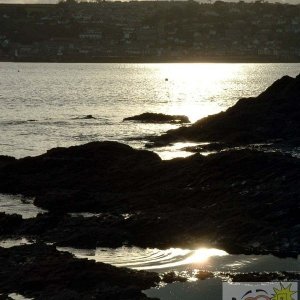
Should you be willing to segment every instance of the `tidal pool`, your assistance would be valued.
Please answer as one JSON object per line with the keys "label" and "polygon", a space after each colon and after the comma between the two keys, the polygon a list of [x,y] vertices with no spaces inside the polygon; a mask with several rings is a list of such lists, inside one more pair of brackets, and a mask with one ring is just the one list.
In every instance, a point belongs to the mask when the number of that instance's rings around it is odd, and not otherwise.
{"label": "tidal pool", "polygon": [[98,248],[94,250],[90,250],[59,247],[58,250],[72,252],[77,258],[85,258],[114,265],[118,267],[126,267],[138,270],[147,270],[157,272],[161,274],[172,271],[187,278],[187,282],[183,283],[176,282],[164,285],[144,291],[145,294],[150,297],[156,297],[162,300],[218,300],[222,299],[222,282],[229,279],[220,277],[203,280],[197,280],[196,275],[199,271],[222,272],[241,272],[241,273],[254,272],[300,271],[300,259],[288,258],[279,258],[272,255],[231,255],[221,249],[207,248],[201,248],[194,250],[188,249],[172,248],[164,250],[148,248],[144,249],[136,247],[123,247],[115,249],[105,248]]}

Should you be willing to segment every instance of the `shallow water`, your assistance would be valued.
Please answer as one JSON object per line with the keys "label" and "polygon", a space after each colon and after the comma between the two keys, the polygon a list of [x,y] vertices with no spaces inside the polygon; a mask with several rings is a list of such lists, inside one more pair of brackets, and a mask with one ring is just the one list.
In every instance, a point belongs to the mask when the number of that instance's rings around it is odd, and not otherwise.
{"label": "shallow water", "polygon": [[185,277],[189,280],[183,284],[177,282],[150,289],[143,292],[150,297],[158,297],[162,300],[197,300],[201,299],[210,300],[218,300],[222,299],[222,278],[215,278],[203,280],[196,280],[195,276],[199,270],[215,272],[257,272],[300,271],[300,256],[296,259],[292,258],[279,258],[272,255],[231,255],[220,249],[202,248],[195,250],[175,248],[171,248],[166,250],[154,249],[144,249],[136,247],[123,247],[115,249],[103,248],[98,248],[95,250],[87,250],[62,247],[57,247],[61,251],[67,251],[72,253],[79,258],[85,258],[114,265],[118,267],[128,267],[133,269],[142,270],[154,271],[162,273],[173,271]]}
{"label": "shallow water", "polygon": [[26,238],[15,238],[17,239],[10,238],[12,239],[8,239],[0,240],[0,247],[6,248],[10,248],[12,247],[26,245],[31,244],[35,241],[30,241]]}
{"label": "shallow water", "polygon": [[36,207],[33,203],[34,199],[18,195],[0,194],[0,212],[4,212],[8,214],[17,214],[21,215],[25,219],[29,218],[33,218],[37,216],[37,214],[46,212],[46,211],[40,208]]}
{"label": "shallow water", "polygon": [[58,250],[71,252],[78,257],[92,259],[96,261],[107,263],[120,267],[127,267],[139,270],[148,270],[161,272],[172,271],[192,271],[195,269],[201,269],[211,271],[224,271],[241,272],[264,271],[270,272],[277,271],[300,271],[300,258],[296,259],[292,258],[279,258],[272,255],[231,255],[220,249],[208,248],[200,248],[196,250],[176,248],[172,248],[164,250],[147,248],[145,249],[137,247],[124,247],[115,249],[105,248],[98,248],[94,250],[79,249],[63,247],[59,247]]}
{"label": "shallow water", "polygon": [[11,299],[16,300],[30,300],[35,298],[27,298],[20,294],[14,293],[12,293],[8,295]]}
{"label": "shallow water", "polygon": [[[296,76],[299,72],[299,64],[182,64],[54,64],[32,63],[0,63],[0,101],[1,105],[0,116],[0,154],[4,154],[19,157],[38,155],[53,147],[67,146],[101,140],[115,140],[127,143],[138,148],[143,146],[144,140],[133,141],[131,137],[155,135],[178,126],[165,124],[141,124],[133,122],[122,122],[123,118],[148,111],[172,114],[185,114],[193,121],[226,109],[234,104],[239,98],[257,95],[266,88],[275,80],[285,75]],[[170,158],[180,155],[185,156],[191,153],[167,149],[163,152],[161,148],[158,153],[164,158]],[[92,114],[96,119],[86,119],[82,117]]]}

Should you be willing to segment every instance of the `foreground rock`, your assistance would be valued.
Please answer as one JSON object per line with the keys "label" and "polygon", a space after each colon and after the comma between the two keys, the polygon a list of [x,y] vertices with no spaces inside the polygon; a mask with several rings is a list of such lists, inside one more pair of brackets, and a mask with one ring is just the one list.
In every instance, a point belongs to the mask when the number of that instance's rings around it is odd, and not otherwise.
{"label": "foreground rock", "polygon": [[[248,150],[223,152],[205,157],[197,154],[188,158],[163,161],[155,154],[148,151],[134,150],[128,146],[112,142],[98,142],[74,147],[53,149],[40,156],[16,160],[0,168],[0,192],[19,193],[36,197],[36,204],[51,211],[51,215],[46,215],[22,225],[19,233],[39,235],[48,241],[52,239],[60,244],[93,247],[99,245],[115,247],[127,243],[144,247],[170,247],[174,246],[195,247],[201,244],[221,247],[232,253],[270,253],[292,256],[300,252],[299,206],[300,194],[300,161],[292,157],[275,153],[266,153]],[[99,218],[76,218],[62,217],[63,212],[108,212]],[[133,214],[129,219],[122,218],[121,214]]]}
{"label": "foreground rock", "polygon": [[0,155],[0,167],[1,167],[15,161],[15,158],[13,157]]}
{"label": "foreground rock", "polygon": [[200,120],[188,127],[184,127],[168,131],[166,134],[152,139],[152,146],[162,146],[173,142],[184,141],[220,142],[225,144],[240,145],[270,141],[279,140],[283,143],[289,143],[299,146],[300,136],[300,74],[295,78],[285,76],[273,83],[268,89],[255,98],[245,98],[241,99],[232,107],[225,112],[209,116]]}
{"label": "foreground rock", "polygon": [[123,121],[136,121],[146,123],[169,123],[173,124],[186,123],[190,123],[190,122],[187,116],[181,115],[168,115],[160,113],[144,113],[142,114],[126,118],[125,117]]}
{"label": "foreground rock", "polygon": [[156,273],[140,271],[135,271],[124,268],[118,268],[102,263],[74,258],[71,254],[64,252],[59,252],[52,246],[47,246],[43,244],[34,244],[6,249],[0,247],[0,262],[1,266],[0,279],[0,289],[2,294],[19,293],[27,297],[34,297],[34,299],[62,299],[66,300],[87,299],[137,300],[148,299],[141,291],[154,286],[161,280]]}

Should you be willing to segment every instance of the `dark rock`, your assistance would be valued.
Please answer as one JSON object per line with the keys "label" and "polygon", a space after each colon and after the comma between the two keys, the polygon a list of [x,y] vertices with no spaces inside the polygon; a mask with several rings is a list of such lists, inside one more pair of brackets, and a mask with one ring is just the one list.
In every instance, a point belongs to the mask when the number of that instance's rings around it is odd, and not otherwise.
{"label": "dark rock", "polygon": [[86,120],[91,119],[97,119],[92,115],[88,115],[81,117],[76,117],[72,119],[79,120],[77,119],[81,120],[79,119],[83,120],[88,119]]}
{"label": "dark rock", "polygon": [[2,293],[7,294],[15,292],[36,299],[98,299],[133,300],[148,299],[141,291],[154,286],[160,281],[159,276],[155,273],[140,271],[135,271],[124,268],[118,268],[105,264],[83,259],[77,259],[67,252],[59,252],[52,246],[47,246],[43,244],[34,244],[25,246],[13,247],[8,249],[0,248],[0,262],[1,266],[0,279],[0,289]]}
{"label": "dark rock", "polygon": [[94,119],[96,118],[91,115],[88,115],[82,118],[83,119]]}
{"label": "dark rock", "polygon": [[196,277],[197,278],[201,280],[203,280],[207,279],[212,278],[214,277],[214,273],[213,272],[205,271],[200,271],[195,275]]}
{"label": "dark rock", "polygon": [[200,120],[188,127],[184,127],[168,131],[166,134],[152,139],[152,146],[160,146],[179,141],[201,141],[243,144],[266,142],[267,140],[280,139],[285,143],[299,138],[300,134],[300,77],[292,78],[287,75],[275,82],[265,91],[255,98],[247,98],[241,99],[232,107],[225,112],[209,116]]}
{"label": "dark rock", "polygon": [[160,113],[147,113],[149,112],[130,117],[124,118],[123,122],[124,121],[137,121],[145,123],[176,123],[174,124],[181,123],[190,123],[190,122],[187,116],[181,115],[168,115]]}
{"label": "dark rock", "polygon": [[191,146],[182,148],[183,151],[194,152],[194,153],[201,152],[217,152],[223,150],[227,148],[230,148],[234,146],[233,144],[221,143],[208,143],[210,144],[203,145]]}
{"label": "dark rock", "polygon": [[[48,241],[52,240],[62,245],[94,247],[98,245],[117,247],[125,243],[145,247],[195,247],[201,244],[217,246],[233,253],[273,253],[277,255],[292,256],[300,251],[299,202],[300,160],[286,155],[246,150],[223,152],[206,157],[196,154],[190,157],[164,161],[152,152],[134,150],[128,146],[112,142],[102,142],[73,147],[53,149],[40,156],[17,160],[0,168],[0,192],[19,193],[37,196],[35,203],[50,210],[55,216],[40,216],[35,220],[27,220],[18,234],[36,235]],[[104,212],[115,216],[85,219],[64,217],[62,213],[75,211]],[[129,219],[124,220],[119,216],[126,213],[133,214]]]}
{"label": "dark rock", "polygon": [[21,216],[16,214],[10,215],[0,212],[0,234],[1,236],[5,235],[9,235],[14,233],[18,230],[22,223],[22,218]]}
{"label": "dark rock", "polygon": [[46,242],[53,242],[60,246],[69,246],[79,248],[96,248],[96,246],[109,247],[121,247],[124,243],[126,241],[130,239],[130,233],[123,228],[125,221],[122,216],[102,215],[99,217],[91,217],[87,218],[81,217],[72,217],[68,215],[47,214],[37,215],[37,218],[23,220],[22,227],[14,231],[15,236],[27,236],[42,240]]}
{"label": "dark rock", "polygon": [[128,146],[114,142],[95,142],[80,146],[65,148],[57,148],[50,150],[45,154],[37,157],[30,157],[14,161],[13,163],[4,166],[0,171],[0,189],[2,192],[15,193],[22,193],[26,195],[33,195],[38,196],[35,203],[41,205],[47,202],[46,206],[53,210],[57,208],[60,211],[84,211],[95,205],[95,210],[102,211],[106,206],[110,207],[116,205],[120,198],[124,198],[126,192],[134,189],[136,180],[143,171],[149,169],[154,165],[161,162],[160,158],[156,154],[146,151],[137,151]]}
{"label": "dark rock", "polygon": [[164,273],[162,276],[162,281],[166,283],[181,282],[186,282],[187,280],[187,278],[182,276],[178,274],[173,271],[173,272]]}
{"label": "dark rock", "polygon": [[13,157],[8,156],[0,155],[0,168],[5,165],[11,163],[15,161],[16,159]]}

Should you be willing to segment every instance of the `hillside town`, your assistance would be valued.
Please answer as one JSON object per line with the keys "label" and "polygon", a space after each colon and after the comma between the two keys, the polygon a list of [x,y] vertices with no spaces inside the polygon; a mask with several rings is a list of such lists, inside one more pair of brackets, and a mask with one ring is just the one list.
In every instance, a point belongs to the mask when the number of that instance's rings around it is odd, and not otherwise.
{"label": "hillside town", "polygon": [[42,4],[20,5],[0,4],[0,61],[67,61],[71,62],[126,61],[249,61],[300,62],[300,5],[270,3],[262,1],[230,3],[221,1],[210,3],[199,3],[192,0],[186,1],[134,1],[126,2],[116,1],[77,2],[73,0],[69,0],[51,5]]}

